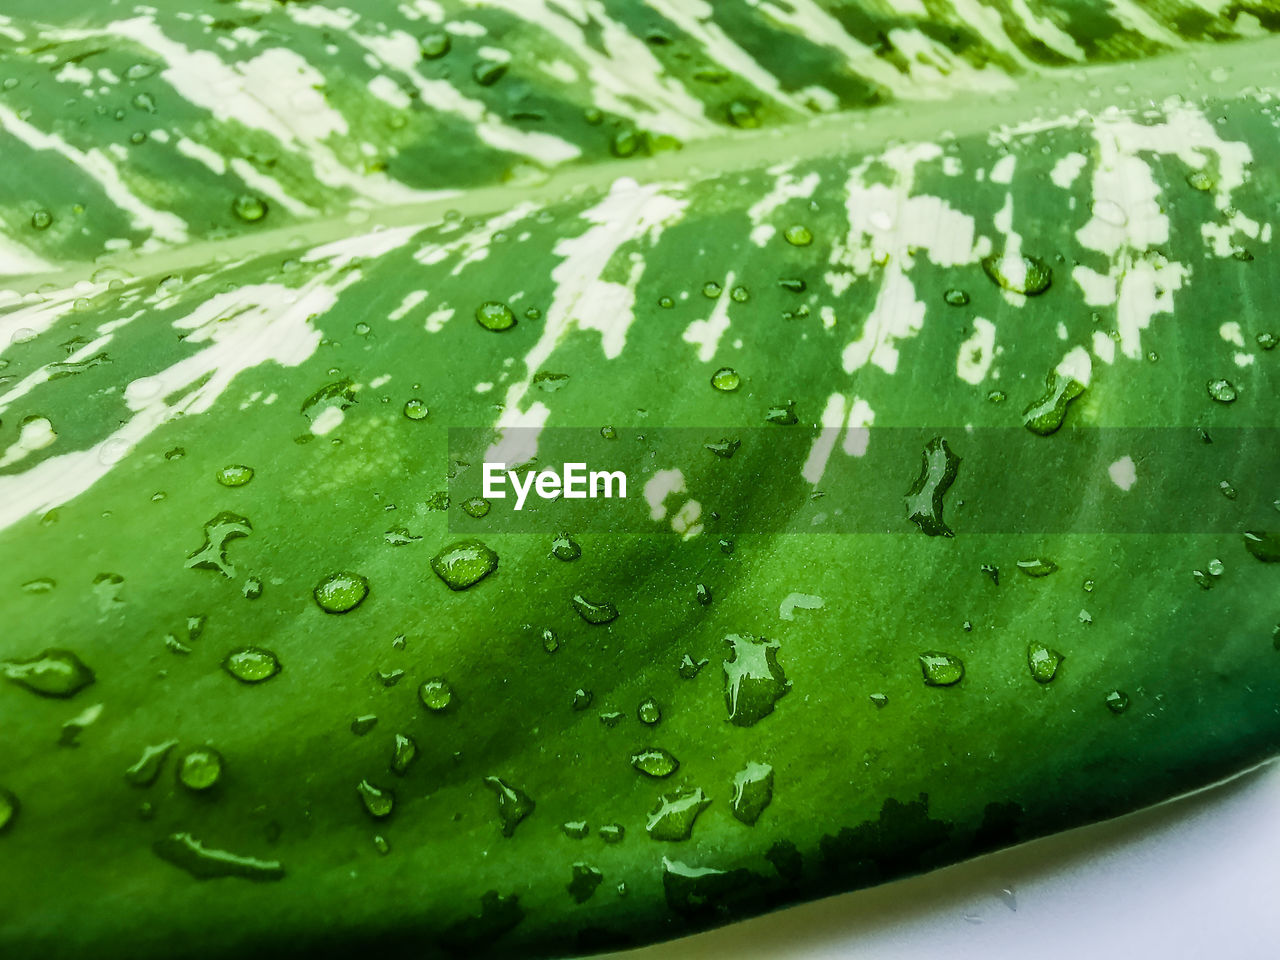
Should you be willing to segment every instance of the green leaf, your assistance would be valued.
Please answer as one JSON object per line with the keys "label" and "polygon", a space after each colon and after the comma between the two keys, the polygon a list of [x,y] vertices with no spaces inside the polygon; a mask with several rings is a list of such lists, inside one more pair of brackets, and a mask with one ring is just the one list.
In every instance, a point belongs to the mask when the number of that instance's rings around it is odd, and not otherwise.
{"label": "green leaf", "polygon": [[[1280,747],[1276,626],[1277,272],[1268,268],[1277,195],[1277,9],[1122,4],[898,7],[827,2],[373,3],[356,12],[320,3],[243,0],[185,12],[97,7],[65,14],[13,0],[0,23],[0,449],[0,709],[7,720],[0,798],[5,955],[147,957],[349,953],[375,942],[386,956],[562,955],[650,941],[929,868],[1153,803],[1239,771]],[[529,506],[482,496],[481,463],[627,465],[628,497]]]}

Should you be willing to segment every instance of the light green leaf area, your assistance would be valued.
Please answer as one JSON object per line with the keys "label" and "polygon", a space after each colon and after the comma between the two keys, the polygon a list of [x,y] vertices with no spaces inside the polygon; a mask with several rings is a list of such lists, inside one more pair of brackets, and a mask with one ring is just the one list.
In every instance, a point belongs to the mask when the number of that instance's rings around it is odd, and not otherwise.
{"label": "light green leaf area", "polygon": [[[509,3],[451,5],[214,4],[186,15],[111,7],[68,15],[19,1],[2,21],[0,196],[9,290],[0,301],[0,714],[6,718],[0,777],[0,950],[12,957],[341,956],[374,943],[383,956],[557,956],[651,941],[929,868],[1170,798],[1269,758],[1280,746],[1276,549],[1245,517],[1280,491],[1256,474],[1205,478],[1203,444],[1061,480],[1045,499],[1099,478],[1139,499],[1154,476],[1172,476],[1179,500],[1219,509],[1230,480],[1241,525],[1216,534],[981,533],[966,510],[983,469],[969,429],[1005,427],[1053,452],[1073,429],[1109,427],[1274,428],[1280,425],[1273,225],[1279,191],[1275,39],[1206,46],[1273,27],[1276,10],[1084,5]],[[547,463],[571,454],[554,428],[579,427],[602,449],[672,426],[742,443],[735,455],[655,453],[631,490],[654,504],[648,527],[622,535],[571,531],[578,558],[550,533],[500,533],[489,518],[441,509],[465,498],[484,449],[449,449],[449,427],[479,428],[493,442],[541,427]],[[774,520],[890,490],[882,533],[719,532],[716,511],[729,490]],[[961,461],[943,498],[951,536],[929,536],[909,520],[904,498],[928,512],[919,451],[937,435]],[[888,427],[920,429],[921,445],[885,474],[856,470]],[[729,122],[732,102],[756,102],[761,129],[719,133]],[[475,80],[489,45],[510,53],[510,69],[488,85]],[[644,133],[633,157],[610,153],[622,129]],[[421,37],[445,32],[450,52],[424,59]],[[233,214],[241,194],[266,202],[259,220]]]}

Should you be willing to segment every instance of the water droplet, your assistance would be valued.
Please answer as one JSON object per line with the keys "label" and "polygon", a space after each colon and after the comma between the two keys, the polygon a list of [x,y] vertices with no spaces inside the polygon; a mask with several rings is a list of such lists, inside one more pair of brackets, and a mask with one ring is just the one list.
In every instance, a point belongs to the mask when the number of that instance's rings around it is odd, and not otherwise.
{"label": "water droplet", "polygon": [[493,572],[498,567],[498,555],[483,543],[477,540],[461,540],[446,546],[432,558],[431,565],[434,572],[451,590],[460,591],[471,587]]}
{"label": "water droplet", "polygon": [[731,804],[731,811],[734,817],[746,824],[753,825],[772,800],[774,777],[773,769],[770,765],[753,762],[749,762],[745,768],[734,776]]}
{"label": "water droplet", "polygon": [[1216,186],[1216,181],[1207,171],[1201,170],[1196,170],[1188,174],[1185,181],[1194,189],[1203,192],[1208,192],[1213,190]]}
{"label": "water droplet", "polygon": [[16,795],[10,790],[0,787],[0,834],[4,833],[13,823],[20,809],[20,804]]}
{"label": "water droplet", "polygon": [[253,468],[243,465],[228,465],[219,470],[217,474],[217,481],[222,485],[228,487],[240,487],[250,482],[254,476]]}
{"label": "water droplet", "polygon": [[569,562],[577,559],[582,555],[581,547],[567,534],[562,533],[553,540],[551,551],[552,556],[559,560]]}
{"label": "water droplet", "polygon": [[576,711],[586,710],[591,704],[593,700],[593,696],[592,692],[584,689],[579,689],[574,692],[572,700],[572,708]]}
{"label": "water droplet", "polygon": [[615,711],[609,711],[600,713],[599,718],[602,724],[607,728],[611,729],[617,726],[625,716],[621,712]]}
{"label": "water droplet", "polygon": [[390,766],[391,771],[397,775],[403,776],[417,755],[417,746],[415,740],[405,735],[396,733]]}
{"label": "water droplet", "polygon": [[230,653],[222,662],[223,668],[235,678],[247,684],[256,684],[275,676],[281,669],[281,665],[275,654],[269,650],[256,647],[244,647]]}
{"label": "water droplet", "polygon": [[31,594],[42,594],[50,592],[56,587],[56,582],[50,578],[37,578],[26,582],[21,585],[21,590],[26,593]]}
{"label": "water droplet", "polygon": [[1035,642],[1028,644],[1027,653],[1027,661],[1032,676],[1038,683],[1045,684],[1050,682],[1055,678],[1059,665],[1064,658],[1062,654],[1040,643]]}
{"label": "water droplet", "polygon": [[953,288],[945,291],[944,296],[944,301],[949,305],[958,307],[970,304],[970,298],[967,292],[960,289]]}
{"label": "water droplet", "polygon": [[639,720],[648,725],[653,725],[658,723],[661,718],[661,711],[657,702],[651,696],[642,701],[637,708],[637,715]]}
{"label": "water droplet", "polygon": [[615,823],[601,825],[596,831],[601,840],[610,844],[615,844],[622,841],[625,835],[625,829],[621,824]]}
{"label": "water droplet", "polygon": [[1226,404],[1234,402],[1238,396],[1237,390],[1233,383],[1225,379],[1215,379],[1207,382],[1207,390],[1210,397],[1215,401]]}
{"label": "water droplet", "polygon": [[685,654],[679,665],[678,670],[681,677],[685,679],[693,679],[699,672],[710,660],[704,658],[695,660],[691,655]]}
{"label": "water droplet", "polygon": [[731,459],[740,446],[740,440],[734,439],[723,438],[716,442],[704,444],[704,448],[711,452],[715,455],[724,459]]}
{"label": "water droplet", "polygon": [[634,769],[653,778],[664,778],[673,774],[679,767],[679,762],[675,756],[665,749],[658,747],[646,747],[632,754],[631,763]]}
{"label": "water droplet", "polygon": [[1128,708],[1130,704],[1130,697],[1125,693],[1118,690],[1114,690],[1107,694],[1104,701],[1109,710],[1113,713],[1118,715],[1124,713]]}
{"label": "water droplet", "polygon": [[615,440],[618,434],[617,433],[616,428],[610,425],[601,426],[600,434],[603,439],[610,440]]}
{"label": "water droplet", "polygon": [[586,821],[569,821],[561,824],[561,829],[564,834],[571,839],[582,839],[586,837],[590,831]]}
{"label": "water droplet", "polygon": [[1018,561],[1016,565],[1019,570],[1030,577],[1039,578],[1048,576],[1059,569],[1054,561],[1042,558],[1031,558]]}
{"label": "water droplet", "polygon": [[1061,375],[1052,370],[1046,377],[1046,393],[1023,410],[1024,425],[1034,433],[1041,436],[1048,436],[1060,429],[1064,421],[1070,403],[1082,394],[1085,388],[1083,384],[1071,377]]}
{"label": "water droplet", "polygon": [[728,121],[731,125],[740,129],[755,129],[762,125],[756,109],[756,104],[750,101],[734,100],[727,105],[726,114]]}
{"label": "water droplet", "polygon": [[531,814],[535,807],[535,802],[523,791],[512,786],[495,776],[484,777],[483,783],[496,793],[497,799],[497,810],[503,836],[508,838],[512,836],[518,824]]}
{"label": "water droplet", "polygon": [[715,281],[707,281],[702,288],[702,292],[704,296],[710,299],[717,299],[721,294],[723,289],[721,284]]}
{"label": "water droplet", "polygon": [[373,730],[376,726],[379,718],[373,714],[367,714],[354,717],[349,727],[354,735],[360,736],[364,736]]}
{"label": "water droplet", "polygon": [[1255,339],[1259,347],[1265,351],[1270,351],[1276,348],[1277,344],[1280,343],[1280,338],[1275,333],[1269,332],[1258,333]]}
{"label": "water droplet", "polygon": [[750,294],[746,287],[738,285],[732,288],[730,295],[733,301],[739,303],[747,302],[750,298]]}
{"label": "water droplet", "polygon": [[581,904],[590,899],[602,881],[603,875],[600,870],[584,863],[573,863],[572,868],[572,878],[567,887],[568,892],[575,902]]}
{"label": "water droplet", "polygon": [[544,650],[548,653],[555,653],[559,648],[559,641],[555,632],[548,628],[542,631],[541,637]]}
{"label": "water droplet", "polygon": [[161,772],[164,762],[173,748],[178,743],[175,739],[158,744],[144,747],[138,760],[126,770],[124,775],[127,782],[138,787],[148,787],[155,783]]}
{"label": "water droplet", "polygon": [[950,686],[958,683],[964,677],[964,665],[960,659],[945,653],[931,651],[920,655],[919,660],[922,670],[925,684],[929,686]]}
{"label": "water droplet", "polygon": [[384,542],[393,546],[401,546],[420,541],[423,537],[413,535],[409,529],[402,527],[395,527],[388,530],[384,533]]}
{"label": "water droplet", "polygon": [[1004,290],[1029,296],[1040,295],[1050,287],[1052,280],[1052,269],[1039,258],[1022,255],[991,255],[982,259],[981,264],[984,271],[991,280]]}
{"label": "water droplet", "polygon": [[732,392],[738,390],[741,384],[741,378],[737,371],[727,366],[716,371],[711,378],[711,385],[717,390],[723,392]]}
{"label": "water droplet", "polygon": [[227,544],[232,540],[248,536],[253,529],[248,518],[225,511],[216,515],[204,524],[204,543],[187,558],[185,566],[192,569],[205,569],[214,570],[229,578],[234,578],[236,574],[235,567],[230,564],[226,557]]}
{"label": "water droplet", "polygon": [[178,763],[177,772],[178,781],[186,788],[198,792],[210,789],[216,785],[221,776],[223,767],[223,758],[217,751],[209,747],[200,747],[192,750],[183,755]]}
{"label": "water droplet", "polygon": [[42,696],[68,699],[95,681],[94,672],[82,662],[75,653],[63,649],[47,649],[36,656],[26,660],[0,661],[0,670],[6,678]]}
{"label": "water droplet", "polygon": [[45,209],[41,209],[34,212],[31,217],[30,221],[32,228],[38,231],[42,231],[48,229],[52,224],[54,219],[51,212]]}
{"label": "water droplet", "polygon": [[482,60],[474,64],[472,71],[472,76],[476,83],[482,86],[491,86],[498,82],[508,71],[509,65],[506,61]]}
{"label": "water droplet", "polygon": [[770,423],[783,426],[794,425],[799,421],[795,409],[795,400],[790,400],[783,404],[772,406],[766,411],[765,420]]}
{"label": "water droplet", "polygon": [[268,205],[262,198],[249,194],[243,194],[236,197],[232,205],[232,211],[240,220],[251,223],[260,221],[268,214]]}
{"label": "water droplet", "polygon": [[876,708],[879,709],[888,705],[889,699],[887,695],[883,693],[874,693],[869,695],[869,699]]}
{"label": "water droplet", "polygon": [[261,597],[264,589],[263,581],[259,578],[255,577],[249,577],[242,586],[242,595],[249,600],[255,600]]}
{"label": "water droplet", "polygon": [[423,35],[419,40],[419,45],[422,56],[426,59],[438,59],[448,54],[451,49],[451,39],[448,33],[440,32],[433,32]]}
{"label": "water droplet", "polygon": [[689,839],[696,817],[712,802],[700,788],[683,790],[662,796],[656,806],[650,813],[646,828],[650,837],[656,840],[675,842]]}
{"label": "water droplet", "polygon": [[736,634],[724,637],[731,650],[731,657],[723,662],[725,685],[725,697],[729,720],[737,726],[750,726],[774,711],[775,702],[788,692],[790,684],[777,660],[780,645],[777,641]]}
{"label": "water droplet", "polygon": [[[1244,535],[1244,543],[1249,553],[1261,562],[1280,562],[1280,534],[1270,532],[1248,531]],[[1213,561],[1219,564],[1221,568],[1220,561]]]}
{"label": "water droplet", "polygon": [[952,452],[946,440],[941,437],[934,437],[926,445],[923,451],[920,472],[905,496],[907,518],[929,536],[953,537],[954,533],[943,519],[943,497],[956,478],[961,459]]}
{"label": "water droplet", "polygon": [[793,246],[802,247],[810,245],[813,240],[813,236],[810,230],[805,226],[796,224],[788,227],[784,232],[784,237],[787,242]]}
{"label": "water droplet", "polygon": [[511,309],[505,303],[494,301],[489,301],[481,304],[475,311],[475,317],[480,326],[489,331],[500,332],[508,330],[515,326],[517,321]]}
{"label": "water droplet", "polygon": [[375,849],[378,853],[385,856],[390,852],[390,845],[384,836],[378,834],[374,836],[372,841]]}
{"label": "water droplet", "polygon": [[415,421],[420,421],[424,419],[428,416],[429,412],[427,405],[422,399],[416,398],[412,398],[405,402],[403,409],[403,413],[406,418]]}
{"label": "water droplet", "polygon": [[1238,495],[1236,490],[1229,480],[1221,480],[1218,486],[1221,493],[1229,500],[1236,500]]}
{"label": "water droplet", "polygon": [[674,307],[675,303],[674,299],[669,296],[661,296],[658,301],[658,305],[663,309],[671,309]]}
{"label": "water droplet", "polygon": [[203,843],[190,834],[184,832],[172,834],[153,845],[153,851],[162,859],[175,865],[199,879],[207,879],[223,877],[237,877],[254,881],[273,881],[282,879],[286,872],[279,861],[269,861],[235,854],[228,851],[206,847]]}
{"label": "water droplet", "polygon": [[619,614],[617,608],[611,603],[603,601],[599,602],[589,600],[581,594],[575,594],[571,601],[574,608],[584,621],[590,624],[597,625],[607,624],[617,619]]}
{"label": "water droplet", "polygon": [[623,128],[614,134],[610,142],[610,151],[615,157],[624,158],[632,156],[641,148],[641,136],[632,128]]}
{"label": "water droplet", "polygon": [[439,713],[445,711],[452,705],[454,696],[452,688],[445,678],[438,677],[425,680],[419,688],[419,696],[424,706],[433,712]]}
{"label": "water droplet", "polygon": [[1214,577],[1221,577],[1225,569],[1224,565],[1220,559],[1215,558],[1208,561],[1207,568],[1209,574]]}
{"label": "water droplet", "polygon": [[490,512],[490,502],[480,497],[472,497],[462,503],[462,507],[463,511],[473,518],[478,519],[482,518]]}
{"label": "water droplet", "polygon": [[321,609],[330,614],[345,614],[358,607],[365,599],[369,592],[368,579],[358,574],[347,572],[336,572],[327,576],[319,582],[313,590],[314,599]]}
{"label": "water droplet", "polygon": [[394,809],[395,801],[394,791],[380,787],[365,779],[357,783],[356,792],[367,813],[375,819],[383,819],[391,815]]}

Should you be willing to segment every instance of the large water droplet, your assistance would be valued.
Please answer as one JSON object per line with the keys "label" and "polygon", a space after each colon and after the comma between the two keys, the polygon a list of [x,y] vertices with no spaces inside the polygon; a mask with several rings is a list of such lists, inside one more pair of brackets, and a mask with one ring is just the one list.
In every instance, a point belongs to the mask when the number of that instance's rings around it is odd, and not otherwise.
{"label": "large water droplet", "polygon": [[1054,680],[1059,666],[1064,657],[1057,651],[1037,642],[1033,642],[1028,645],[1027,652],[1027,661],[1032,676],[1038,683],[1045,684]]}
{"label": "large water droplet", "polygon": [[943,497],[956,478],[961,459],[952,452],[946,440],[941,437],[934,437],[926,445],[923,451],[920,472],[907,493],[905,499],[908,519],[919,527],[921,531],[930,536],[954,537],[954,533],[943,519]]}
{"label": "large water droplet", "polygon": [[95,674],[73,652],[61,649],[48,649],[27,660],[0,661],[0,670],[6,678],[42,696],[67,699],[94,682]]}
{"label": "large water droplet", "polygon": [[223,668],[235,678],[247,684],[256,684],[271,678],[280,672],[281,665],[276,655],[271,650],[255,647],[244,647],[231,652],[222,662]]}
{"label": "large water droplet", "polygon": [[646,747],[632,754],[631,763],[634,769],[653,778],[664,778],[673,774],[679,767],[679,762],[675,756],[665,749],[658,747]]}
{"label": "large water droplet", "polygon": [[813,236],[810,230],[806,226],[797,224],[787,227],[784,233],[784,239],[793,246],[802,247],[810,245],[813,241]]}
{"label": "large water droplet", "polygon": [[675,842],[689,839],[696,817],[712,802],[700,788],[683,790],[662,796],[657,805],[650,813],[646,826],[649,836],[656,840]]}
{"label": "large water droplet", "polygon": [[345,614],[359,606],[367,597],[369,590],[368,579],[359,574],[348,572],[335,572],[322,579],[313,590],[314,599],[321,609],[330,614]]}
{"label": "large water droplet", "polygon": [[962,661],[958,658],[948,654],[939,652],[927,652],[919,656],[925,684],[932,686],[950,686],[958,683],[964,677],[964,667]]}
{"label": "large water droplet", "polygon": [[403,411],[404,416],[409,419],[415,421],[420,421],[425,419],[429,413],[428,405],[421,398],[411,398],[404,404]]}
{"label": "large water droplet", "polygon": [[518,824],[531,814],[535,807],[535,802],[523,791],[510,785],[498,777],[490,776],[484,778],[483,783],[497,794],[498,814],[503,836],[508,838],[512,836]]}
{"label": "large water droplet", "polygon": [[731,657],[723,663],[725,682],[725,697],[729,720],[737,726],[750,726],[774,711],[775,702],[787,693],[790,686],[777,659],[780,645],[777,641],[736,634],[724,637],[731,650]]}
{"label": "large water droplet", "polygon": [[186,788],[195,791],[205,791],[216,785],[221,776],[223,767],[223,759],[219,752],[209,747],[200,747],[192,750],[183,755],[178,762],[177,773],[178,781]]}
{"label": "large water droplet", "polygon": [[1001,288],[1011,292],[1032,296],[1041,294],[1050,287],[1052,280],[1052,269],[1041,259],[1024,255],[991,255],[982,259],[981,266],[989,278]]}
{"label": "large water droplet", "polygon": [[254,469],[245,465],[227,465],[217,472],[217,480],[221,485],[233,488],[243,486],[253,479]]}
{"label": "large water droplet", "polygon": [[477,540],[465,540],[455,542],[441,549],[431,560],[432,570],[453,591],[464,590],[476,584],[494,571],[498,565],[498,555],[483,543]]}
{"label": "large water droplet", "polygon": [[282,879],[286,872],[279,861],[269,861],[235,854],[228,851],[207,847],[188,832],[173,834],[155,843],[153,849],[157,856],[179,867],[199,879],[207,879],[225,877],[237,877],[255,881],[273,881]]}
{"label": "large water droplet", "polygon": [[753,825],[772,800],[774,776],[773,768],[769,765],[751,762],[734,776],[731,804],[731,811],[734,817],[746,824]]}
{"label": "large water droplet", "polygon": [[597,602],[589,599],[580,594],[575,594],[572,598],[572,605],[583,620],[590,624],[597,625],[607,624],[615,620],[619,615],[617,608],[611,603],[604,601]]}
{"label": "large water droplet", "polygon": [[495,332],[502,332],[510,329],[516,325],[517,321],[513,312],[504,302],[490,301],[481,304],[476,310],[475,315],[478,324],[487,330]]}
{"label": "large water droplet", "polygon": [[723,392],[732,392],[738,390],[741,384],[741,377],[734,368],[725,367],[717,370],[711,377],[711,385],[717,390]]}

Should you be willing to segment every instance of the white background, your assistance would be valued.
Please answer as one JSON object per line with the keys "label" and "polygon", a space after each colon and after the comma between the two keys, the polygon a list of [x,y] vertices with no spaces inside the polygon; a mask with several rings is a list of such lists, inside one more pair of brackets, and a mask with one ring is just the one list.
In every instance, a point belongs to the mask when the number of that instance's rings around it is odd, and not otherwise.
{"label": "white background", "polygon": [[1272,763],[1225,784],[1126,817],[1047,838],[918,877],[795,907],[682,940],[611,956],[621,960],[655,960],[675,957],[708,960],[832,960],[857,957],[878,960],[1116,960],[1275,960],[1280,957],[1280,763]]}

